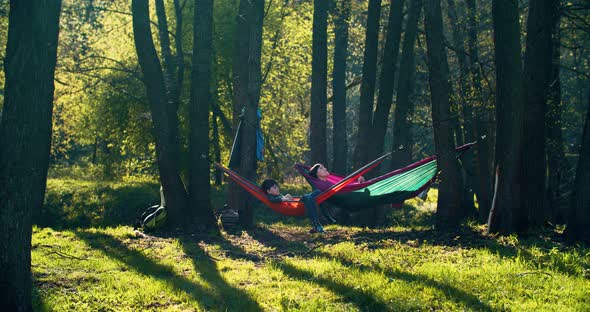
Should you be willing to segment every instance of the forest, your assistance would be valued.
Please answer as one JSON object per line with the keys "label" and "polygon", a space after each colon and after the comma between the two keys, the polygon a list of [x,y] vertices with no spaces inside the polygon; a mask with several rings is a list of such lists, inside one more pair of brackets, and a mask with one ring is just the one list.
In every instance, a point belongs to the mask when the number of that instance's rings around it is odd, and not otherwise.
{"label": "forest", "polygon": [[158,311],[245,311],[271,310],[405,311],[440,310],[581,311],[590,309],[590,51],[590,2],[577,0],[0,0],[0,219],[0,305],[11,311],[127,310]]}

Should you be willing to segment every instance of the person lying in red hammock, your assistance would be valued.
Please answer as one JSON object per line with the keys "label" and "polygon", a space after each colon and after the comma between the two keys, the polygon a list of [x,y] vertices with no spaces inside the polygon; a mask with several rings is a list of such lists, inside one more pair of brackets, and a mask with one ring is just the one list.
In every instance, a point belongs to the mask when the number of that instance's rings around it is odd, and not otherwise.
{"label": "person lying in red hammock", "polygon": [[[306,214],[311,222],[312,228],[309,233],[321,233],[325,232],[321,224],[318,219],[317,210],[318,212],[318,207],[316,203],[314,198],[322,192],[318,190],[314,190],[313,192],[306,194],[301,197],[301,201],[304,203]],[[262,182],[261,188],[266,194],[269,200],[272,202],[292,201],[294,197],[289,194],[283,195],[280,193],[280,189],[276,181],[271,179],[268,179]]]}

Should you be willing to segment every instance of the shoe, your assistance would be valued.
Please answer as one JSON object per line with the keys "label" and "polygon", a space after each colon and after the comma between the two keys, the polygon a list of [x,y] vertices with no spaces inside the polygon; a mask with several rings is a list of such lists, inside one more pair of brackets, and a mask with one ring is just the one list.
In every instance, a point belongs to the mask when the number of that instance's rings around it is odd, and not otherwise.
{"label": "shoe", "polygon": [[311,234],[318,233],[325,233],[325,231],[321,225],[317,226],[315,226],[311,229],[310,229],[309,233]]}
{"label": "shoe", "polygon": [[311,228],[310,233],[323,233],[325,232],[322,225],[321,225],[319,221],[315,220],[313,221],[312,222],[312,230]]}

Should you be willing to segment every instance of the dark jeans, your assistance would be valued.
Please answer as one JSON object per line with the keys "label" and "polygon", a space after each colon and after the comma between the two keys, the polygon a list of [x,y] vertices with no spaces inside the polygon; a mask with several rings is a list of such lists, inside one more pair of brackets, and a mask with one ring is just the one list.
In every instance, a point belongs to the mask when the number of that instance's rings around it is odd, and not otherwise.
{"label": "dark jeans", "polygon": [[310,193],[306,194],[302,196],[301,200],[304,204],[306,212],[306,214],[310,219],[313,222],[319,222],[318,219],[318,206],[316,202],[315,201],[315,197],[316,197],[322,192],[318,190],[315,190]]}

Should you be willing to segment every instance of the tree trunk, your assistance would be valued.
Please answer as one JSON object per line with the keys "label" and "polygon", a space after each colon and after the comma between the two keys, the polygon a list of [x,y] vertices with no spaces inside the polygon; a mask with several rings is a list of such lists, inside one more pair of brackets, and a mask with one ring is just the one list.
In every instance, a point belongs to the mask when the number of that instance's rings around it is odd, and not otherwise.
{"label": "tree trunk", "polygon": [[364,57],[363,56],[362,79],[360,91],[359,118],[357,137],[357,142],[354,154],[354,167],[358,168],[368,162],[369,134],[371,126],[376,78],[379,26],[381,7],[381,0],[369,0],[368,14],[367,18]]}
{"label": "tree trunk", "polygon": [[179,146],[177,134],[178,120],[175,111],[172,117],[170,106],[167,101],[165,82],[160,63],[154,45],[150,26],[148,2],[143,0],[133,0],[132,5],[134,40],[139,64],[142,70],[144,83],[150,108],[156,142],[156,155],[160,178],[167,204],[168,212],[173,224],[184,224],[188,198],[183,182],[180,177],[178,165]]}
{"label": "tree trunk", "polygon": [[311,110],[310,137],[311,159],[312,163],[326,163],[327,159],[326,133],[327,99],[327,16],[329,2],[325,0],[314,0],[313,30],[312,39],[312,66],[311,89]]}
{"label": "tree trunk", "polygon": [[560,24],[559,1],[553,1],[554,6],[553,13],[554,13],[552,25],[552,68],[547,97],[548,97],[546,121],[547,133],[547,146],[548,174],[549,172],[547,193],[548,195],[548,213],[553,223],[564,223],[566,214],[560,202],[564,196],[563,186],[570,184],[571,180],[568,174],[570,166],[565,156],[564,145],[562,131],[562,117],[563,105],[561,101],[561,81],[559,76],[560,66]]}
{"label": "tree trunk", "polygon": [[[242,139],[240,166],[239,173],[243,176],[251,181],[256,181],[256,126],[258,122],[257,114],[260,96],[261,78],[261,58],[264,5],[264,0],[241,0],[248,1],[248,12],[247,16],[249,21],[248,42],[248,57],[247,68],[248,73],[246,93],[246,106],[244,117],[245,125],[242,132]],[[253,209],[252,205],[246,202],[239,208],[240,212],[240,224],[245,227],[251,227],[253,224]]]}
{"label": "tree trunk", "polygon": [[486,221],[489,215],[491,200],[491,171],[490,167],[491,159],[491,133],[488,133],[488,126],[489,120],[482,93],[481,76],[479,61],[478,36],[478,25],[476,15],[477,13],[475,0],[465,0],[468,11],[467,18],[468,48],[469,53],[467,58],[471,74],[471,81],[473,97],[472,105],[475,122],[473,129],[475,138],[481,136],[486,135],[490,138],[482,141],[474,147],[473,153],[474,157],[474,168],[477,178],[473,180],[474,188],[479,206],[479,216],[481,221]]}
{"label": "tree trunk", "polygon": [[[221,154],[220,139],[218,121],[218,117],[216,111],[217,110],[213,110],[212,118],[213,126],[212,124],[213,131],[212,136],[213,134],[213,147],[214,161],[221,164]],[[219,168],[215,167],[214,172],[214,184],[219,187],[222,183],[222,172]],[[214,102],[218,102],[215,99]]]}
{"label": "tree trunk", "polygon": [[[387,35],[384,48],[383,61],[381,68],[379,91],[375,110],[372,121],[371,130],[369,136],[371,144],[368,144],[368,156],[366,161],[372,160],[380,156],[383,152],[384,139],[387,128],[387,123],[392,102],[396,67],[399,53],[399,49],[402,27],[404,0],[391,0],[388,24]],[[372,173],[367,174],[370,176],[376,176],[377,170]]]}
{"label": "tree trunk", "polygon": [[[156,11],[156,15],[158,19],[158,33],[161,52],[164,77],[164,84],[167,101],[166,107],[167,111],[167,116],[170,120],[168,121],[171,126],[170,130],[173,132],[169,136],[175,140],[174,145],[179,146],[174,152],[180,153],[179,133],[178,124],[178,118],[177,114],[178,110],[178,101],[177,82],[174,77],[175,69],[175,61],[172,56],[169,35],[168,24],[163,0],[156,0],[155,3]],[[174,159],[180,159],[180,154],[174,155]],[[176,39],[180,41],[181,37]]]}
{"label": "tree trunk", "polygon": [[[247,93],[248,82],[249,32],[251,25],[251,20],[249,7],[250,2],[246,0],[240,0],[238,12],[236,19],[236,24],[234,49],[232,63],[232,75],[233,97],[232,101],[233,105],[233,114],[232,118],[234,133],[234,138],[236,138],[235,133],[237,130],[242,109],[246,107],[248,102]],[[245,209],[245,205],[249,195],[236,183],[232,181],[229,184],[229,194],[228,203],[231,208],[240,211]],[[230,168],[239,173],[241,169],[239,165],[230,164]]]}
{"label": "tree trunk", "polygon": [[397,95],[397,99],[394,113],[392,155],[391,170],[398,169],[410,163],[412,159],[412,143],[410,138],[412,125],[411,120],[414,109],[414,103],[410,99],[415,86],[414,77],[416,67],[415,64],[415,53],[414,49],[416,39],[418,22],[423,4],[423,0],[411,0],[405,29],[400,66]]}
{"label": "tree trunk", "polygon": [[588,97],[588,107],[582,139],[581,146],[576,174],[574,190],[571,201],[571,206],[565,235],[569,240],[576,241],[590,242],[590,94]]}
{"label": "tree trunk", "polygon": [[200,225],[206,228],[215,228],[215,223],[211,207],[210,194],[210,168],[208,160],[209,152],[209,117],[211,96],[210,89],[212,54],[213,8],[213,0],[196,0],[194,8],[193,33],[193,49],[191,85],[190,126],[190,140],[189,195],[190,215],[194,217],[191,223]]}
{"label": "tree trunk", "polygon": [[425,26],[431,95],[434,136],[438,167],[440,174],[440,181],[437,212],[436,217],[436,226],[440,228],[456,226],[464,217],[461,207],[461,187],[458,164],[454,147],[453,130],[450,107],[450,87],[448,63],[443,40],[443,27],[440,0],[427,0],[425,6]]}
{"label": "tree trunk", "polygon": [[348,30],[350,11],[350,0],[345,0],[336,4],[334,15],[335,15],[334,22],[334,52],[333,85],[333,163],[332,167],[335,172],[343,173],[347,172],[347,151],[348,149],[346,123],[346,60],[348,41]]}
{"label": "tree trunk", "polygon": [[32,214],[41,210],[45,191],[50,149],[54,87],[54,76],[56,61],[61,0],[43,0],[30,1],[16,0],[10,2],[10,10],[8,20],[8,34],[4,64],[5,78],[4,101],[0,124],[0,205],[0,305],[6,311],[32,311],[31,300],[31,256]]}
{"label": "tree trunk", "polygon": [[174,0],[174,5],[176,20],[175,42],[176,52],[176,70],[177,78],[174,84],[174,90],[173,88],[174,97],[177,101],[178,105],[180,102],[180,96],[181,96],[184,78],[184,73],[185,69],[184,62],[184,53],[182,44],[183,32],[183,15],[182,8],[180,4],[180,0]]}
{"label": "tree trunk", "polygon": [[[458,102],[463,114],[463,144],[475,141],[474,140],[473,110],[470,104],[467,100],[468,83],[467,54],[466,56],[464,34],[458,16],[462,16],[465,14],[457,14],[457,10],[454,0],[447,0],[448,6],[448,14],[452,27],[452,31],[453,43],[458,60],[459,70],[459,78],[458,87],[459,91]],[[465,153],[462,158],[462,168],[464,188],[462,192],[462,205],[470,215],[475,215],[476,213],[473,197],[474,197],[473,186],[473,175],[474,170],[472,153]]]}
{"label": "tree trunk", "polygon": [[519,10],[517,2],[509,0],[494,0],[492,4],[495,50],[496,78],[496,111],[497,115],[496,166],[498,173],[498,179],[495,183],[498,187],[494,200],[492,209],[494,213],[490,213],[488,232],[505,234],[523,230],[523,220],[525,216],[522,211],[520,194],[521,186],[520,172],[521,164],[523,110],[522,83],[522,76],[520,52],[520,39]]}
{"label": "tree trunk", "polygon": [[526,183],[522,184],[522,196],[527,199],[522,201],[523,209],[528,216],[528,225],[542,225],[549,217],[545,216],[546,192],[545,188],[546,178],[545,122],[547,98],[547,92],[550,83],[552,58],[551,35],[552,24],[547,22],[551,20],[553,15],[552,10],[554,6],[551,0],[530,0],[529,10],[524,70],[524,86],[525,106],[523,138],[523,144],[527,147],[523,149],[523,171],[522,176],[526,178]]}

